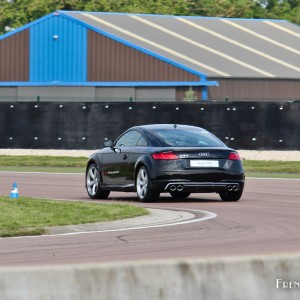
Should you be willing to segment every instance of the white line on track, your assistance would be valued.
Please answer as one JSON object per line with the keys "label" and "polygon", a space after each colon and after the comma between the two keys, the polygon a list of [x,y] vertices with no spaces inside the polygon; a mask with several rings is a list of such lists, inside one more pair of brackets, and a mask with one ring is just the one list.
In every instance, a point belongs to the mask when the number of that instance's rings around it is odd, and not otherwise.
{"label": "white line on track", "polygon": [[246,177],[246,181],[247,179],[254,180],[252,179],[257,180],[300,180],[299,178],[265,178],[261,177],[263,178],[255,177]]}
{"label": "white line on track", "polygon": [[12,174],[10,173],[17,174],[48,174],[53,175],[51,174],[56,175],[81,175],[85,176],[85,173],[72,173],[56,172],[50,172],[28,171],[29,172],[25,171],[0,171],[0,173],[5,173]]}
{"label": "white line on track", "polygon": [[[113,229],[104,230],[88,231],[77,232],[65,233],[48,235],[30,236],[9,237],[5,238],[0,238],[1,239],[15,239],[36,238],[45,237],[66,236],[76,235],[89,234],[99,233],[114,232],[136,230],[152,228],[156,228],[174,226],[188,224],[199,222],[215,218],[217,217],[217,214],[207,211],[198,210],[184,209],[180,209],[183,211],[191,212],[200,213],[204,214],[204,216],[200,218],[195,218],[188,220],[177,222],[165,224],[152,225],[146,226],[141,226],[125,228]],[[178,211],[178,209],[175,210]]]}

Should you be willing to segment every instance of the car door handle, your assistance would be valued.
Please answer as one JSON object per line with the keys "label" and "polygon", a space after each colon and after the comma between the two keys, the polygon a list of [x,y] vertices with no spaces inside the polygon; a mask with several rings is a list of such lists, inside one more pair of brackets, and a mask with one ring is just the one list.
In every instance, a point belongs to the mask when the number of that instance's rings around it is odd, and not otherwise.
{"label": "car door handle", "polygon": [[121,153],[121,149],[117,148],[113,148],[113,151],[116,153]]}
{"label": "car door handle", "polygon": [[123,158],[125,161],[128,157],[126,154],[124,154]]}

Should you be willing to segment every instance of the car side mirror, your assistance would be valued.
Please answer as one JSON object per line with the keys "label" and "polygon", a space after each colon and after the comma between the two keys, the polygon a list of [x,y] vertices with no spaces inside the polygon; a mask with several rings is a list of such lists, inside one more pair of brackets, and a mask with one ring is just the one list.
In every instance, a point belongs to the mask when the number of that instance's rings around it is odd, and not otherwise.
{"label": "car side mirror", "polygon": [[114,141],[112,140],[108,140],[104,142],[104,145],[107,147],[113,148],[114,146]]}

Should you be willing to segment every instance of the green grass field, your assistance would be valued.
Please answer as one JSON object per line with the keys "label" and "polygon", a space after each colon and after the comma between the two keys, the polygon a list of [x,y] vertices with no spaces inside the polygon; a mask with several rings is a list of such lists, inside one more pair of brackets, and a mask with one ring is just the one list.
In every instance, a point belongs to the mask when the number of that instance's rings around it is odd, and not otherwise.
{"label": "green grass field", "polygon": [[0,197],[0,237],[22,236],[29,235],[39,235],[47,233],[46,227],[55,226],[72,225],[88,223],[101,222],[135,217],[145,215],[149,213],[146,209],[132,205],[122,204],[110,204],[85,202],[59,201],[39,199],[35,199],[24,197],[13,199],[6,197]]}
{"label": "green grass field", "polygon": [[244,160],[243,163],[246,172],[253,172],[257,173],[261,172],[266,173],[292,173],[296,174],[296,173],[300,174],[300,161],[262,161],[248,160]]}
{"label": "green grass field", "polygon": [[[87,159],[86,157],[64,157],[42,156],[0,156],[0,171],[36,172],[47,172],[70,173],[84,173]],[[300,161],[268,161],[244,160],[243,163],[245,170],[246,176],[257,177],[272,177],[295,178],[300,178]]]}
{"label": "green grass field", "polygon": [[58,167],[60,168],[69,167],[84,168],[86,163],[88,159],[85,157],[74,157],[52,156],[16,156],[0,155],[0,166],[13,166],[17,167],[21,166],[40,167]]}

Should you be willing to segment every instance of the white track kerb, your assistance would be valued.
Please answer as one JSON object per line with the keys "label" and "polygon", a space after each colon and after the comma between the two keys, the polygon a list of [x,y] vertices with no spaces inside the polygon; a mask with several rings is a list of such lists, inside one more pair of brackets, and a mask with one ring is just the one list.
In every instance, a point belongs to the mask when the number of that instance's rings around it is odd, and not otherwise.
{"label": "white track kerb", "polygon": [[111,232],[133,230],[138,230],[152,228],[166,227],[173,226],[177,226],[187,224],[204,221],[207,220],[217,217],[218,216],[214,213],[206,211],[198,210],[185,210],[191,212],[195,212],[203,214],[205,216],[199,217],[200,218],[196,217],[195,218],[182,221],[173,221],[169,223],[163,224],[148,225],[142,226],[138,226],[125,228],[111,229],[95,231],[77,232],[68,233],[60,234],[61,235],[66,235],[83,234],[92,233]]}
{"label": "white track kerb", "polygon": [[[163,227],[176,226],[198,222],[205,221],[217,217],[215,213],[207,211],[186,209],[177,210],[165,209],[155,209],[151,208],[153,209],[149,209],[152,213],[156,211],[167,212],[168,216],[164,218],[162,217],[152,219],[148,217],[139,217],[131,219],[125,219],[120,221],[108,222],[99,223],[75,226],[64,226],[53,229],[49,228],[49,232],[63,232],[59,233],[45,235],[35,236],[25,236],[5,238],[6,239],[16,239],[37,238],[53,236],[74,235],[89,234],[109,232],[128,231],[135,230],[139,230],[151,228],[158,228]],[[103,229],[94,229],[96,228],[105,228]],[[196,214],[201,215],[197,217]]]}

